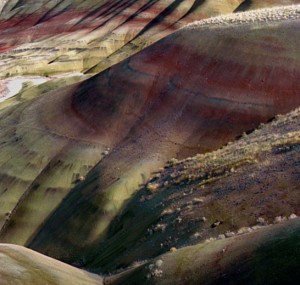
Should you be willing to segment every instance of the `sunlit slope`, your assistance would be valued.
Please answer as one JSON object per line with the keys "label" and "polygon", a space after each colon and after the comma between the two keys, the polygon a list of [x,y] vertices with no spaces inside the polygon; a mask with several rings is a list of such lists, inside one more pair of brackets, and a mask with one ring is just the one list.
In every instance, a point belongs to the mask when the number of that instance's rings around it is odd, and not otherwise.
{"label": "sunlit slope", "polygon": [[300,3],[299,0],[283,0],[285,1],[279,0],[268,0],[264,1],[256,0],[247,0],[242,2],[240,6],[236,9],[236,12],[241,11],[245,11],[254,9],[258,9],[272,7],[284,6],[287,5],[298,4]]}
{"label": "sunlit slope", "polygon": [[[299,7],[261,11],[255,19],[253,14],[244,14],[243,24],[237,15],[213,20],[211,28],[201,22],[178,32],[119,64],[82,83],[44,95],[39,99],[19,105],[16,109],[4,109],[1,122],[5,127],[2,132],[3,140],[2,165],[1,169],[3,188],[2,200],[6,207],[1,207],[3,220],[1,239],[5,241],[27,244],[53,256],[72,262],[85,252],[85,247],[104,238],[111,221],[116,217],[126,201],[148,177],[168,160],[174,157],[180,158],[216,149],[245,131],[256,128],[260,122],[266,122],[278,113],[285,113],[299,105],[299,83],[300,61],[298,56],[299,42]],[[89,172],[85,179],[75,180],[80,175],[85,176]],[[8,144],[7,137],[15,142]],[[43,225],[50,213],[50,219]],[[4,216],[11,211],[8,218]]]}
{"label": "sunlit slope", "polygon": [[[85,126],[80,125],[80,120],[69,116],[70,106],[61,108],[64,104],[60,101],[65,99],[65,94],[74,90],[67,89],[49,93],[38,100],[30,100],[13,107],[4,109],[1,113],[1,180],[0,184],[1,194],[1,222],[2,226],[10,221],[16,206],[23,205],[23,200],[30,199],[30,204],[26,210],[27,215],[21,213],[22,225],[17,225],[20,234],[14,237],[24,243],[32,233],[37,224],[41,224],[50,212],[60,203],[62,199],[77,182],[79,177],[86,174],[100,159],[105,148],[102,143],[85,138],[81,138],[81,133],[86,133]],[[50,114],[57,118],[61,117],[59,125],[63,132],[48,127],[47,118]],[[35,223],[29,222],[28,214]],[[63,112],[56,116],[55,111]],[[72,132],[76,125],[76,133]]]}
{"label": "sunlit slope", "polygon": [[50,258],[37,253],[31,250],[18,246],[6,244],[0,244],[0,285],[12,285],[16,284],[25,285],[41,284],[56,285],[68,284],[77,285],[103,285],[101,277],[72,267]]}
{"label": "sunlit slope", "polygon": [[[96,1],[78,0],[74,1],[66,0],[35,1],[29,0],[10,0],[2,2],[2,11],[0,15],[0,32],[1,36],[0,43],[1,59],[0,64],[1,68],[0,77],[9,77],[19,75],[38,75],[45,76],[76,71],[92,73],[97,73],[137,52],[176,30],[193,21],[224,14],[232,13],[243,4],[243,0],[134,0],[117,1],[113,0],[100,0]],[[273,1],[259,1],[260,7],[273,6]],[[287,1],[276,1],[277,5],[286,5]],[[299,1],[289,1],[288,3],[299,3]]]}
{"label": "sunlit slope", "polygon": [[[202,1],[190,0],[186,1],[170,0],[137,0],[115,1],[111,0],[101,1],[66,0],[34,1],[7,1],[2,10],[0,23],[1,41],[1,48],[4,53],[2,59],[2,76],[12,76],[20,74],[33,74],[46,75],[74,71],[84,71],[97,72],[140,50],[144,47],[181,27],[183,25],[177,24],[178,20],[186,17],[197,8],[201,10]],[[231,1],[222,0],[222,6],[216,12],[213,5],[196,16],[197,20],[213,15],[233,12],[242,1],[241,0]],[[130,44],[127,53],[108,61],[107,57],[115,53],[126,44]],[[98,65],[103,59],[105,63]],[[90,69],[97,65],[97,68]]]}

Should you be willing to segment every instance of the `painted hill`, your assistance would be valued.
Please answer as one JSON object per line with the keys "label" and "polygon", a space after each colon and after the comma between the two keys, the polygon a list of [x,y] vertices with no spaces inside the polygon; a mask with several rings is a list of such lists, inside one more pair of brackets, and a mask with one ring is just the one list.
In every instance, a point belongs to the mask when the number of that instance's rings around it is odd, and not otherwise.
{"label": "painted hill", "polygon": [[34,252],[33,251],[19,246],[5,244],[0,244],[0,284],[3,285],[17,284],[28,285],[37,284],[60,285],[64,284],[81,285],[102,285],[102,278],[96,275],[85,272],[42,255]]}
{"label": "painted hill", "polygon": [[104,241],[92,245],[90,256],[85,258],[87,267],[97,271],[107,272],[128,266],[138,260],[145,260],[155,257],[172,249],[216,239],[221,239],[249,232],[266,225],[283,221],[293,214],[299,215],[300,211],[299,178],[299,142],[300,109],[282,117],[258,130],[219,150],[189,158],[182,161],[173,161],[160,173],[136,194],[112,225],[109,232]]}
{"label": "painted hill", "polygon": [[80,72],[97,73],[137,52],[185,25],[194,21],[222,14],[231,13],[240,9],[244,10],[278,5],[283,5],[300,3],[299,0],[288,1],[280,0],[276,1],[210,0],[128,0],[124,1],[60,0],[41,1],[23,0],[2,0],[0,6],[0,33],[1,67],[0,78],[22,75],[32,75],[45,76],[73,72]]}
{"label": "painted hill", "polygon": [[299,218],[297,220],[279,225],[258,230],[254,232],[208,243],[183,248],[175,252],[168,253],[115,276],[110,276],[105,279],[105,284],[110,285],[117,285],[126,284],[130,285],[145,284],[165,285],[170,284],[178,285],[183,284],[189,285],[206,284],[216,284],[220,285],[229,284],[270,284],[274,285],[285,284],[297,284],[299,279],[299,272],[297,269],[299,265],[299,256],[297,250],[299,246]]}
{"label": "painted hill", "polygon": [[[28,1],[1,1],[0,28],[2,78],[7,77],[0,84],[1,93],[18,94],[0,103],[0,242],[22,245],[80,268],[107,275],[103,284],[198,284],[205,279],[208,284],[226,284],[232,276],[236,282],[254,280],[258,284],[265,284],[267,279],[266,269],[268,255],[274,260],[270,268],[277,273],[273,279],[282,283],[297,281],[297,273],[287,273],[280,268],[296,268],[299,263],[295,250],[297,246],[299,205],[299,109],[284,116],[300,105],[300,50],[300,5],[262,9],[256,8],[295,3],[299,1],[136,1]],[[1,285],[14,282],[16,268],[26,273],[19,281],[30,285],[33,279],[55,285],[77,278],[93,284],[101,279],[20,247],[0,245],[0,262],[8,265],[0,269]],[[209,262],[202,273],[195,274],[196,268],[204,266],[203,256],[209,256]],[[291,258],[289,265],[283,264],[286,259],[285,250]],[[239,278],[232,264],[240,264]],[[45,276],[35,274],[37,265]],[[262,267],[248,271],[257,262]],[[242,10],[254,10],[242,13],[228,14]],[[59,266],[62,270],[52,275]]]}
{"label": "painted hill", "polygon": [[299,0],[288,1],[284,0],[273,1],[211,0],[155,0],[148,1],[140,0],[120,1],[106,0],[98,1],[78,0],[74,1],[66,0],[35,1],[27,0],[2,0],[0,4],[0,67],[0,102],[7,98],[15,95],[21,90],[22,82],[27,85],[37,84],[54,80],[53,87],[58,85],[56,81],[58,76],[66,79],[58,81],[60,87],[69,85],[81,75],[82,79],[87,79],[82,73],[95,74],[127,58],[189,23],[198,20],[238,11],[266,7],[299,3]]}
{"label": "painted hill", "polygon": [[[90,248],[90,255],[85,257],[78,265],[93,271],[111,273],[102,278],[72,267],[18,246],[0,245],[0,285],[14,284],[16,280],[21,284],[47,284],[51,285],[74,284],[136,285],[141,284],[182,284],[195,285],[200,283],[209,284],[297,284],[299,277],[298,267],[300,262],[298,252],[300,228],[300,221],[295,213],[300,213],[298,192],[299,182],[300,108],[286,115],[278,117],[270,123],[219,150],[180,161],[172,161],[144,187],[135,196],[112,225],[106,239],[95,248]],[[130,265],[126,268],[114,274],[110,272]]]}
{"label": "painted hill", "polygon": [[155,171],[173,157],[182,158],[216,149],[246,131],[255,129],[262,122],[266,122],[279,113],[285,113],[299,105],[299,80],[300,64],[297,52],[300,46],[298,40],[299,6],[276,9],[218,18],[194,24],[173,34],[123,62],[84,82],[51,92],[32,100],[1,110],[1,190],[1,214],[2,220],[1,241],[29,245],[57,258],[74,263],[86,248],[104,238],[111,222],[120,212],[124,204],[150,176],[151,172]]}
{"label": "painted hill", "polygon": [[[121,1],[83,1],[55,0],[45,1],[3,0],[0,4],[0,67],[0,102],[18,93],[22,88],[22,83],[27,85],[38,84],[42,82],[49,82],[41,88],[47,87],[49,90],[69,85],[81,75],[81,79],[87,79],[82,73],[95,73],[99,72],[139,51],[190,22],[220,14],[233,12],[241,1],[198,1],[191,0],[185,1],[160,0],[150,1],[139,0]],[[60,81],[56,82],[59,75]]]}
{"label": "painted hill", "polygon": [[299,219],[272,226],[268,226],[250,233],[202,244],[186,247],[177,251],[168,253],[151,260],[137,264],[133,267],[121,273],[104,277],[104,278],[85,272],[18,246],[6,245],[0,245],[1,262],[0,273],[0,284],[5,285],[18,283],[23,285],[40,284],[59,285],[63,284],[98,285],[117,285],[126,284],[130,285],[145,284],[182,284],[195,285],[201,283],[210,284],[296,284],[299,279],[299,273],[297,269],[299,264],[299,256],[296,251],[299,246]]}
{"label": "painted hill", "polygon": [[[30,74],[47,75],[77,71],[82,72],[87,71],[98,72],[127,57],[183,26],[178,21],[185,18],[185,23],[215,15],[233,12],[242,1],[229,1],[221,0],[217,5],[211,1],[197,1],[193,0],[183,1],[161,1],[132,0],[120,1],[87,1],[80,0],[72,1],[68,0],[34,1],[16,1],[12,0],[3,5],[0,21],[1,43],[1,49],[4,53],[2,63],[2,76],[25,75]],[[192,12],[194,18],[189,18]]]}

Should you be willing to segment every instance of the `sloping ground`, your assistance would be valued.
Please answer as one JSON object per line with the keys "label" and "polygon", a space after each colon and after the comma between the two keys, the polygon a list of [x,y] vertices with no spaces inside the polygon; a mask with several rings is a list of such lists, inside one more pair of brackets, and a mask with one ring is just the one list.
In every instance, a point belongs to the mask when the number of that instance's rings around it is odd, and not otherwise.
{"label": "sloping ground", "polygon": [[63,88],[3,109],[0,114],[1,135],[0,195],[1,241],[28,245],[50,255],[69,262],[78,262],[89,253],[87,246],[99,243],[105,236],[111,221],[118,215],[124,204],[149,177],[151,172],[155,171],[173,157],[181,158],[216,149],[245,131],[253,129],[261,122],[266,122],[278,113],[285,113],[299,105],[300,74],[299,43],[299,6],[282,9],[268,10],[258,13],[244,14],[242,25],[239,16],[215,19],[212,29],[204,22],[179,31],[127,60],[82,83]]}
{"label": "sloping ground", "polygon": [[282,284],[298,284],[300,275],[299,270],[300,259],[299,255],[300,219],[278,225],[264,228],[251,233],[203,244],[183,248],[175,252],[165,254],[140,266],[119,275],[108,277],[104,280],[104,285],[136,285],[140,284],[163,285],[170,285],[168,284],[180,285],[217,284],[222,285],[233,284],[231,285],[246,284],[256,285],[261,284],[279,285]]}
{"label": "sloping ground", "polygon": [[172,284],[176,285],[221,284],[270,284],[274,285],[285,284],[298,284],[299,277],[299,254],[300,220],[296,219],[279,225],[265,227],[250,233],[212,242],[186,247],[175,252],[168,253],[134,267],[122,273],[108,276],[103,278],[72,267],[19,246],[11,245],[0,245],[0,285],[13,285],[17,284],[24,285],[40,284],[57,285],[65,284],[80,285],[125,285],[153,284],[162,285]]}
{"label": "sloping ground", "polygon": [[[181,237],[176,237],[169,252],[150,260],[137,262],[130,268],[118,274],[111,274],[103,278],[80,270],[19,246],[0,244],[0,285],[19,284],[23,285],[40,284],[56,285],[65,284],[84,285],[103,284],[107,285],[172,284],[176,285],[219,284],[298,284],[300,259],[299,255],[300,219],[294,214],[289,215],[288,219],[282,215],[273,221],[269,212],[270,208],[264,196],[265,191],[268,197],[276,197],[271,202],[274,209],[279,206],[283,214],[295,209],[291,203],[299,208],[299,187],[299,166],[300,134],[299,130],[300,120],[300,108],[286,116],[281,116],[275,121],[236,142],[216,151],[177,162],[173,160],[160,175],[147,184],[147,188],[141,190],[128,206],[112,228],[123,232],[123,240],[110,237],[104,242],[105,246],[122,259],[120,249],[128,247],[127,259],[136,249],[142,256],[147,250],[147,242],[151,238],[151,254],[158,248],[157,239],[167,240],[169,249],[171,240],[174,234],[182,233]],[[236,212],[232,212],[230,230],[216,238],[212,237],[203,241],[203,234],[208,231],[213,237],[216,233],[217,226],[205,228],[192,235],[197,219],[201,216],[201,223],[210,224],[209,219],[203,220],[201,211],[206,209],[209,204],[215,204],[214,209],[209,211],[210,215],[220,214],[220,208],[232,207]],[[258,211],[260,215],[265,211],[264,220],[259,215],[259,225],[234,230],[234,223],[246,224],[242,217],[248,210]],[[168,220],[164,227],[152,227],[139,236],[143,237],[136,245],[130,239],[151,220],[152,213],[159,213],[157,220],[161,225]],[[253,193],[249,187],[249,173],[252,178],[267,180],[268,190],[262,185],[259,193]],[[243,209],[227,205],[233,192],[238,192],[233,197],[242,196]],[[107,254],[107,249],[97,248],[94,258],[107,266],[111,265],[100,255]],[[274,183],[270,185],[274,169],[280,170],[282,176]],[[260,204],[258,209],[252,207],[257,194]],[[185,243],[181,250],[174,247],[177,241]],[[169,228],[174,226],[173,219],[177,225],[176,230],[170,233]],[[223,222],[228,229],[229,219],[224,218]],[[96,271],[102,271],[104,267],[98,267]],[[261,158],[268,163],[258,162]],[[284,197],[275,196],[276,192]],[[256,166],[251,170],[251,164]],[[213,197],[217,192],[219,197]],[[144,220],[140,218],[143,213]]]}
{"label": "sloping ground", "polygon": [[[111,0],[101,1],[66,0],[34,1],[14,1],[10,0],[4,5],[0,24],[2,51],[9,51],[2,55],[1,66],[2,71],[1,76],[11,76],[23,74],[32,74],[45,75],[76,71],[86,71],[95,66],[90,72],[94,72],[102,70],[140,50],[144,47],[183,26],[177,23],[179,19],[187,18],[189,14],[197,8],[199,11],[192,20],[204,18],[214,15],[233,12],[243,0],[228,1],[221,0],[216,10],[211,4],[201,12],[202,1],[189,0],[185,1],[177,0],[137,0],[115,1]],[[128,44],[126,51],[111,60],[106,59]],[[104,63],[99,64],[104,59]]]}
{"label": "sloping ground", "polygon": [[[55,212],[36,237],[34,231],[44,220],[47,210],[43,215],[31,211],[33,197],[42,202],[40,191],[34,191],[34,187],[29,188],[29,194],[12,216],[12,222],[7,222],[1,236],[9,241],[22,242],[35,241],[31,245],[48,254],[71,262],[78,259],[86,245],[101,239],[112,219],[117,215],[123,204],[149,176],[151,172],[164,165],[165,161],[175,156],[186,156],[217,148],[243,131],[255,128],[260,121],[266,121],[279,112],[284,112],[299,104],[298,58],[293,58],[298,47],[296,33],[298,20],[276,22],[276,30],[272,23],[260,23],[254,31],[247,28],[248,34],[235,23],[222,30],[222,41],[217,28],[206,33],[201,27],[201,33],[196,29],[183,30],[132,58],[98,76],[91,79],[77,87],[73,97],[71,92],[66,98],[72,98],[72,112],[64,113],[70,120],[62,125],[61,114],[57,106],[67,106],[71,103],[54,103],[55,112],[50,108],[49,116],[38,120],[47,123],[47,127],[63,134],[64,128],[71,132],[79,131],[81,137],[100,141],[111,150],[89,174],[83,182],[77,185]],[[265,50],[263,39],[267,36],[273,38],[277,45],[283,48],[274,48],[274,58],[270,47],[268,56],[260,57]],[[81,117],[79,123],[85,126],[77,130],[67,124]],[[24,226],[32,234],[20,239]],[[173,55],[179,50],[183,53],[176,66],[176,59]],[[216,58],[204,57],[207,48]],[[229,90],[230,97],[225,93],[220,97],[225,87]],[[288,34],[293,34],[293,41],[288,42]],[[63,102],[65,94],[61,93],[58,98]],[[48,95],[39,102],[49,102]],[[273,65],[272,72],[268,72],[267,66]],[[233,55],[226,53],[230,46]],[[196,39],[199,32],[198,42],[194,40],[192,44],[190,39]],[[36,180],[42,188],[44,182]],[[287,53],[287,49],[292,49],[292,54]],[[50,176],[46,168],[45,177]],[[252,44],[248,51],[249,42],[258,44]],[[280,62],[274,61],[275,55]],[[58,190],[57,195],[64,197]],[[105,88],[109,88],[109,92],[105,93]],[[281,50],[282,57],[277,53]],[[235,42],[234,49],[231,42]]]}
{"label": "sloping ground", "polygon": [[[0,245],[0,285],[17,284],[45,284],[54,285],[67,284],[82,285],[103,284],[107,285],[170,284],[178,285],[215,284],[297,284],[299,279],[299,254],[300,220],[293,212],[300,213],[299,202],[300,109],[285,116],[280,116],[273,122],[217,151],[179,161],[172,160],[166,168],[148,183],[125,208],[121,217],[113,224],[106,240],[97,248],[92,248],[93,255],[86,257],[80,265],[99,272],[113,270],[138,260],[132,267],[118,274],[108,276],[104,278],[74,268],[19,246],[7,245]],[[140,261],[150,257],[156,258],[145,261]],[[216,221],[223,221],[218,227]],[[160,256],[157,255],[167,251],[171,251]],[[113,255],[116,259],[112,262]]]}
{"label": "sloping ground", "polygon": [[[21,75],[36,75],[43,76],[71,72],[84,72],[95,73],[99,72],[139,51],[185,25],[194,21],[222,14],[234,12],[242,3],[250,1],[236,0],[128,0],[123,1],[117,0],[78,0],[74,1],[68,0],[35,1],[31,0],[7,0],[2,2],[2,11],[0,15],[0,51],[2,52],[0,60],[0,78]],[[250,8],[274,6],[274,1],[266,0],[264,1],[255,1],[260,4],[251,3]],[[290,1],[280,0],[275,3],[282,5],[300,3],[299,0]]]}
{"label": "sloping ground", "polygon": [[[299,254],[300,220],[292,211],[299,213],[299,191],[300,119],[300,108],[286,116],[280,116],[273,122],[229,145],[217,151],[179,161],[172,161],[159,175],[146,185],[126,207],[122,215],[112,226],[110,234],[100,247],[91,249],[93,253],[92,264],[88,258],[80,265],[99,272],[127,265],[129,261],[138,261],[129,268],[118,274],[110,274],[103,278],[74,268],[19,246],[0,245],[0,284],[47,284],[51,285],[70,284],[90,285],[94,284],[121,285],[155,284],[159,285],[236,284],[298,284],[300,259]],[[218,227],[215,221],[223,221]],[[144,261],[146,257],[156,257]],[[114,263],[110,258],[115,255]]]}
{"label": "sloping ground", "polygon": [[[300,168],[300,108],[249,135],[219,150],[180,161],[174,161],[153,179],[133,197],[121,214],[111,226],[108,234],[104,240],[93,244],[85,259],[85,267],[98,272],[109,272],[129,265],[136,261],[151,258],[170,250],[174,247],[178,248],[212,239],[230,237],[240,233],[249,232],[261,226],[285,220],[293,214],[300,215],[300,194],[299,190]],[[37,249],[43,248],[39,245]]]}
{"label": "sloping ground", "polygon": [[[5,79],[0,80],[0,109],[10,106],[14,105],[23,100],[30,100],[36,96],[40,95],[42,93],[46,90],[49,92],[54,89],[57,89],[81,81],[90,77],[89,75],[84,75],[80,73],[69,73],[65,74],[61,74],[57,76],[49,77],[38,76],[32,77],[28,76],[20,77],[13,77]],[[7,100],[12,97],[15,97],[9,100]]]}
{"label": "sloping ground", "polygon": [[[297,284],[299,279],[299,220],[295,218],[300,214],[299,184],[300,114],[299,109],[221,149],[209,153],[245,132],[249,132],[279,113],[285,113],[299,106],[300,77],[299,36],[300,6],[290,6],[285,8],[257,11],[208,19],[189,26],[169,36],[134,56],[83,82],[70,85],[84,77],[56,78],[38,86],[23,85],[19,95],[0,103],[0,241],[26,245],[49,255],[97,273],[111,273],[131,265],[131,269],[106,277],[104,283],[110,285],[129,284]],[[3,2],[2,39],[8,52],[2,66],[8,75],[38,73],[50,74],[76,70],[97,72],[126,57],[193,20],[236,10],[255,9],[264,4],[278,5],[280,1],[246,1],[243,6],[241,1],[124,1],[57,1],[47,1],[16,1]],[[17,246],[0,245],[0,284],[102,284],[101,278]],[[69,52],[68,45],[77,43],[79,37],[83,38],[84,69],[77,51]],[[43,54],[53,56],[49,40],[59,50],[63,37],[67,46],[49,62]],[[18,59],[27,53],[37,58],[23,64],[36,69],[28,71]],[[10,50],[25,41],[29,41],[29,49]],[[172,159],[164,169],[154,173],[173,157],[180,159],[193,156],[182,161]],[[75,13],[93,8],[93,12],[84,16]],[[89,31],[90,19],[99,26]],[[13,43],[8,37],[13,31],[17,36]],[[107,50],[99,55],[99,49],[104,43]],[[88,47],[96,47],[94,58]],[[62,24],[69,14],[71,22]],[[155,177],[143,187],[151,174]],[[41,65],[30,66],[37,59]],[[158,15],[153,7],[161,9]],[[137,25],[147,19],[147,24]]]}
{"label": "sloping ground", "polygon": [[35,284],[44,285],[44,284],[51,285],[103,285],[101,277],[75,268],[34,252],[33,251],[19,246],[4,244],[0,244],[0,285],[31,285]]}
{"label": "sloping ground", "polygon": [[272,7],[280,6],[285,5],[290,5],[299,3],[299,1],[295,0],[285,0],[287,1],[275,0],[264,1],[256,0],[245,0],[236,10],[236,12],[241,11],[245,11],[254,9],[258,9]]}

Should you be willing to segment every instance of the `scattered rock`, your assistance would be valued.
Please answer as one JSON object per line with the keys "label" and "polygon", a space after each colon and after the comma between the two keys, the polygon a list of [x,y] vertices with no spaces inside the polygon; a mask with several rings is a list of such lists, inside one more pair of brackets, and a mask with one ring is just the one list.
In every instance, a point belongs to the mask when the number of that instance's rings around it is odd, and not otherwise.
{"label": "scattered rock", "polygon": [[176,220],[179,224],[180,223],[182,222],[182,218],[181,217],[177,217]]}
{"label": "scattered rock", "polygon": [[194,239],[195,238],[199,238],[201,236],[200,233],[197,232],[193,234]]}
{"label": "scattered rock", "polygon": [[155,228],[154,227],[154,231],[159,231],[164,232],[167,226],[166,224],[157,224]]}
{"label": "scattered rock", "polygon": [[170,252],[174,252],[178,250],[177,249],[176,247],[172,247],[171,249],[170,247]]}
{"label": "scattered rock", "polygon": [[254,231],[249,227],[244,227],[240,228],[237,232],[237,234],[240,234],[238,235],[248,233]]}
{"label": "scattered rock", "polygon": [[255,230],[260,229],[264,226],[260,225],[257,225],[250,228],[253,230]]}
{"label": "scattered rock", "polygon": [[223,223],[223,221],[220,221],[218,220],[214,222],[211,226],[211,228],[213,228],[217,227]]}
{"label": "scattered rock", "polygon": [[227,237],[223,234],[220,234],[218,237],[218,239],[225,239]]}
{"label": "scattered rock", "polygon": [[175,212],[170,208],[168,208],[164,210],[161,215],[162,216],[173,214]]}
{"label": "scattered rock", "polygon": [[214,241],[217,239],[213,237],[210,238],[205,240],[205,243],[209,243]]}
{"label": "scattered rock", "polygon": [[167,166],[171,166],[179,162],[178,161],[176,158],[173,158],[167,162]]}
{"label": "scattered rock", "polygon": [[284,220],[282,216],[277,216],[276,218],[275,216],[274,223],[275,224],[277,224],[283,222],[283,220]]}
{"label": "scattered rock", "polygon": [[200,198],[195,198],[192,200],[193,204],[197,204],[205,202],[204,201],[204,199]]}
{"label": "scattered rock", "polygon": [[160,184],[156,183],[149,183],[147,184],[147,188],[150,192],[154,192],[159,188]]}
{"label": "scattered rock", "polygon": [[292,214],[287,218],[290,220],[296,219],[297,217],[297,215],[293,213],[294,214]]}
{"label": "scattered rock", "polygon": [[156,267],[161,267],[163,263],[164,262],[160,259],[156,261],[155,264]]}
{"label": "scattered rock", "polygon": [[78,181],[81,182],[85,180],[85,177],[81,175],[78,177]]}
{"label": "scattered rock", "polygon": [[228,239],[228,237],[232,237],[236,235],[234,234],[236,233],[232,232],[229,231],[225,233],[225,235]]}
{"label": "scattered rock", "polygon": [[150,264],[149,266],[149,270],[153,270],[154,268],[154,264]]}
{"label": "scattered rock", "polygon": [[264,218],[263,217],[259,217],[257,220],[257,223],[261,225],[266,225],[267,224]]}
{"label": "scattered rock", "polygon": [[146,230],[148,231],[149,235],[152,235],[153,234],[153,230],[151,229]]}
{"label": "scattered rock", "polygon": [[156,269],[152,272],[152,276],[157,277],[162,277],[163,271],[158,269]]}

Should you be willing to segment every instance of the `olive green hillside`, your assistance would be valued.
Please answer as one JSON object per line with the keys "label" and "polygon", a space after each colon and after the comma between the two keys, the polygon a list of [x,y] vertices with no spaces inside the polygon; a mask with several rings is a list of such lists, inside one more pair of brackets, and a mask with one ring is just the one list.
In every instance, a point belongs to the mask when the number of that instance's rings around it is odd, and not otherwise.
{"label": "olive green hillside", "polygon": [[43,285],[41,284],[54,285],[103,285],[102,279],[101,277],[75,268],[63,263],[42,255],[33,251],[20,246],[5,244],[0,244],[0,285],[13,285],[17,284],[24,285]]}

